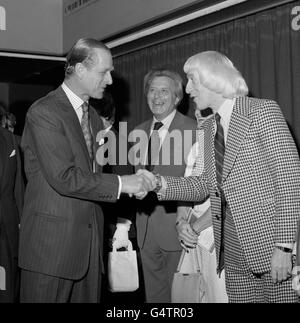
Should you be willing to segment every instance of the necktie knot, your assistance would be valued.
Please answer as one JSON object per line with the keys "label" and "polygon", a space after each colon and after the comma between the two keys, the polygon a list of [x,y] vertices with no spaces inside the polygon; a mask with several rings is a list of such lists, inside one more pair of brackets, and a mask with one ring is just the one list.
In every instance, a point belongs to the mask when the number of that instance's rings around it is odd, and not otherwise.
{"label": "necktie knot", "polygon": [[156,131],[160,129],[163,125],[163,123],[159,121],[157,122],[155,122],[153,129],[153,130],[157,130]]}
{"label": "necktie knot", "polygon": [[221,121],[221,117],[217,112],[215,115],[215,119],[217,124],[221,124],[220,121]]}

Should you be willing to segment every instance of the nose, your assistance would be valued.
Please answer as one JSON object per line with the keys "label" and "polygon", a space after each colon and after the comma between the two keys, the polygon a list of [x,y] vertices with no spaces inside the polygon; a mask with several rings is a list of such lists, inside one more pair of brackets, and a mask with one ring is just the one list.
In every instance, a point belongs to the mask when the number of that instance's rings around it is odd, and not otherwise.
{"label": "nose", "polygon": [[190,94],[190,82],[189,80],[186,86],[186,89],[185,90],[187,94]]}
{"label": "nose", "polygon": [[154,92],[154,98],[156,99],[157,98],[162,99],[160,98],[164,98],[164,93],[160,90],[158,90]]}
{"label": "nose", "polygon": [[110,85],[113,83],[112,77],[110,72],[107,72],[106,77],[106,82],[109,86]]}
{"label": "nose", "polygon": [[155,91],[154,94],[154,98],[159,98],[160,96],[160,91]]}

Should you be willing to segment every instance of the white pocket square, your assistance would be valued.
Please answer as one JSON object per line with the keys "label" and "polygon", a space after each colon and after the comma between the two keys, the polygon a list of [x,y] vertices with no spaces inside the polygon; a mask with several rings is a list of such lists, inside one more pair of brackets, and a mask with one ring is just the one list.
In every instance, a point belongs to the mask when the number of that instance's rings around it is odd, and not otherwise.
{"label": "white pocket square", "polygon": [[10,155],[9,157],[12,157],[16,155],[16,151],[14,150],[13,150]]}

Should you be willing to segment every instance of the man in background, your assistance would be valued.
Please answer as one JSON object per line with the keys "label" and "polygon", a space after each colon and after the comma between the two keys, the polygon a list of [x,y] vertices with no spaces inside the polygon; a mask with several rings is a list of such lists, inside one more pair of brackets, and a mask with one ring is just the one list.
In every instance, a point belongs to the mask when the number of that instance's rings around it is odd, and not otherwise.
{"label": "man in background", "polygon": [[[196,121],[180,113],[177,108],[183,97],[182,79],[178,73],[167,69],[157,69],[149,72],[144,79],[144,93],[147,99],[148,106],[152,113],[153,117],[135,128],[144,131],[150,137],[146,154],[141,155],[137,168],[147,169],[157,173],[172,176],[183,176],[186,166],[185,162],[187,155],[196,139]],[[147,198],[137,205],[138,210],[136,218],[137,235],[141,256],[146,296],[146,302],[153,303],[171,303],[171,288],[172,280],[178,264],[182,248],[178,240],[175,226],[177,207],[177,202],[161,202],[157,200],[156,194],[148,194]],[[184,135],[190,135],[190,141],[184,141]],[[176,132],[178,136],[172,137]]]}

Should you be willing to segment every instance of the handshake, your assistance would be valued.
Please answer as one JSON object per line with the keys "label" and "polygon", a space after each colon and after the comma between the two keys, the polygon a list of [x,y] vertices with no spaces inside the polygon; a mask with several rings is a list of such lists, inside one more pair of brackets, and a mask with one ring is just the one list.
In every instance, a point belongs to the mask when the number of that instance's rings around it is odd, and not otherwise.
{"label": "handshake", "polygon": [[153,191],[157,186],[157,181],[156,176],[152,173],[144,169],[139,169],[135,175],[129,175],[121,176],[122,188],[121,192],[129,194],[131,196],[135,195],[135,197],[139,199],[143,199],[148,193],[149,191]]}

